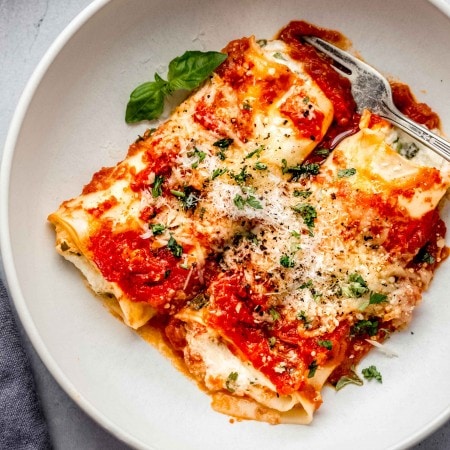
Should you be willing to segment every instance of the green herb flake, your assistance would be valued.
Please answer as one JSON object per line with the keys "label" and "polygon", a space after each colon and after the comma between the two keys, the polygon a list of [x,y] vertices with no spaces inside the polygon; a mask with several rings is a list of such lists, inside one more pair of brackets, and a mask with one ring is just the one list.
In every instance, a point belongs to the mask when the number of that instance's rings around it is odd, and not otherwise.
{"label": "green herb flake", "polygon": [[387,295],[380,293],[374,292],[372,292],[370,293],[369,304],[379,304],[385,302],[387,302]]}
{"label": "green herb flake", "polygon": [[337,174],[338,178],[343,178],[352,176],[356,174],[356,169],[354,168],[349,168],[347,169],[340,169]]}
{"label": "green herb flake", "polygon": [[168,248],[175,257],[179,258],[182,256],[183,250],[182,246],[179,244],[177,242],[173,237],[172,235],[171,235],[167,245]]}
{"label": "green herb flake", "polygon": [[280,319],[280,317],[281,317],[279,313],[275,308],[271,307],[269,310],[269,313],[271,317],[274,322]]}
{"label": "green herb flake", "polygon": [[164,177],[159,175],[156,175],[155,178],[152,188],[151,193],[152,191],[152,197],[155,198],[156,198],[162,195],[162,185],[164,181]]}
{"label": "green herb flake", "polygon": [[228,169],[226,168],[217,168],[212,172],[211,179],[212,180],[213,180],[218,177],[222,175],[228,171]]}
{"label": "green herb flake", "polygon": [[315,360],[314,360],[309,364],[308,368],[309,370],[308,374],[308,378],[310,378],[314,377],[315,374],[318,367],[317,361]]}
{"label": "green herb flake", "polygon": [[151,224],[151,230],[154,236],[160,235],[164,232],[166,228],[165,225],[158,223],[154,224]]}
{"label": "green herb flake", "polygon": [[234,393],[236,389],[236,382],[238,378],[238,372],[231,372],[228,376],[225,384],[226,386],[226,388],[230,393]]}
{"label": "green herb flake", "polygon": [[246,200],[246,204],[249,206],[254,209],[263,209],[263,207],[259,200],[254,196],[253,195],[249,195]]}
{"label": "green herb flake", "polygon": [[314,226],[314,221],[316,217],[317,219],[317,214],[316,210],[313,205],[305,204],[298,204],[292,207],[292,209],[296,212],[300,214],[305,224],[311,232],[311,231]]}
{"label": "green herb flake", "polygon": [[240,210],[243,210],[245,206],[245,201],[243,197],[241,195],[237,194],[236,194],[233,200],[234,205]]}
{"label": "green herb flake", "polygon": [[240,185],[246,182],[246,181],[250,176],[251,175],[247,173],[247,167],[248,166],[244,165],[241,170],[238,174],[230,173],[231,178],[232,178]]}
{"label": "green herb flake", "polygon": [[332,341],[330,340],[318,340],[317,343],[320,347],[323,347],[327,349],[328,350],[332,350]]}
{"label": "green herb flake", "polygon": [[295,266],[295,262],[292,257],[286,254],[283,254],[280,258],[280,263],[283,267],[288,268],[292,268]]}
{"label": "green herb flake", "polygon": [[269,346],[272,350],[275,347],[277,339],[275,339],[277,338],[273,336],[268,339],[268,342]]}
{"label": "green herb flake", "polygon": [[198,148],[193,148],[195,149],[191,152],[189,152],[188,151],[187,156],[191,158],[196,158],[196,159],[191,165],[191,167],[195,169],[198,167],[199,163],[203,162],[206,156],[206,153],[197,149]]}
{"label": "green herb flake", "polygon": [[235,141],[231,138],[223,138],[213,143],[213,146],[217,147],[221,149],[228,149],[228,147]]}
{"label": "green herb flake", "polygon": [[288,166],[286,160],[282,158],[282,174],[293,174],[292,181],[295,181],[302,177],[305,177],[313,175],[318,175],[320,168],[319,164],[314,163],[301,165],[292,166]]}
{"label": "green herb flake", "polygon": [[298,189],[294,190],[293,195],[295,197],[307,198],[311,196],[312,195],[312,191],[306,190],[296,190]]}
{"label": "green herb flake", "polygon": [[430,264],[434,264],[436,261],[434,257],[428,252],[423,252],[425,253],[421,256],[420,261],[426,263]]}
{"label": "green herb flake", "polygon": [[184,192],[176,190],[170,190],[171,194],[179,198],[185,198],[186,196],[186,194]]}
{"label": "green herb flake", "polygon": [[376,366],[372,365],[367,368],[361,370],[364,377],[368,380],[374,379],[381,383],[382,383],[382,377],[381,373],[377,370]]}
{"label": "green herb flake", "polygon": [[353,298],[359,298],[363,295],[369,291],[367,284],[360,274],[356,273],[351,273],[348,278],[348,284],[342,288],[342,292],[345,296]]}
{"label": "green herb flake", "polygon": [[247,154],[244,159],[248,159],[253,157],[254,156],[259,157],[262,151],[264,151],[265,148],[264,145],[260,145],[255,149]]}
{"label": "green herb flake", "polygon": [[282,60],[286,60],[286,59],[283,54],[279,52],[275,52],[273,55],[274,58]]}
{"label": "green herb flake", "polygon": [[378,328],[379,324],[378,320],[373,319],[375,320],[360,320],[358,321],[352,326],[351,330],[351,334],[354,335],[362,335],[375,336],[378,332]]}
{"label": "green herb flake", "polygon": [[267,170],[268,167],[267,164],[263,163],[258,161],[258,162],[255,163],[254,168],[257,170]]}
{"label": "green herb flake", "polygon": [[215,52],[187,51],[181,56],[173,59],[169,64],[169,68],[167,77],[167,81],[155,72],[154,81],[144,83],[140,85],[132,91],[126,108],[125,119],[127,123],[133,123],[145,120],[153,120],[158,118],[162,114],[164,107],[164,103],[166,96],[179,89],[192,90],[196,88],[209,77],[212,72],[227,58],[226,54]]}
{"label": "green herb flake", "polygon": [[297,320],[302,321],[305,327],[305,328],[309,328],[310,326],[311,321],[308,318],[305,311],[301,310],[296,316]]}

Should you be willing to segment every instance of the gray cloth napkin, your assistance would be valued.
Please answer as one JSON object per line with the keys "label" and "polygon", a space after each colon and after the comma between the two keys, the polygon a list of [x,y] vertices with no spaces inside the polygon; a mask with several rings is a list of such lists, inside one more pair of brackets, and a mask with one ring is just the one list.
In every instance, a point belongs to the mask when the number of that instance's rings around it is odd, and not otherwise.
{"label": "gray cloth napkin", "polygon": [[0,450],[42,450],[51,448],[46,422],[42,413],[36,391],[29,361],[22,344],[21,339],[9,302],[7,291],[0,279]]}

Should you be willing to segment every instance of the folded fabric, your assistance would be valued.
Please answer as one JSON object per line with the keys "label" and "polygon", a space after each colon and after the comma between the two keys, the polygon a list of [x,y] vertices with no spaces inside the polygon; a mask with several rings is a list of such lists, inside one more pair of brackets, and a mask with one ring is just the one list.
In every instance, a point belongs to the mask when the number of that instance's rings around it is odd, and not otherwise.
{"label": "folded fabric", "polygon": [[30,365],[27,355],[22,344],[21,339],[9,302],[7,291],[0,279],[0,449],[14,450],[19,449],[47,449],[51,448],[47,427],[36,392]]}

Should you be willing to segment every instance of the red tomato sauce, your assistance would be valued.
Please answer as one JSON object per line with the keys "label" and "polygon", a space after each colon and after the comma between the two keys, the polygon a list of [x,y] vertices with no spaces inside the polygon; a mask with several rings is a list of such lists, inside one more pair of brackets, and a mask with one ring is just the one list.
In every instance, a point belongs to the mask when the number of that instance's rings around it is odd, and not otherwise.
{"label": "red tomato sauce", "polygon": [[[270,307],[266,297],[252,293],[241,274],[235,273],[220,276],[212,285],[210,293],[213,300],[209,307],[207,322],[222,334],[229,343],[230,350],[252,362],[253,366],[262,372],[276,386],[278,393],[288,395],[302,388],[305,383],[305,377],[312,376],[316,368],[332,360],[338,352],[343,338],[348,332],[349,326],[345,323],[340,326],[332,333],[322,335],[320,339],[314,338],[306,338],[299,334],[299,328],[303,326],[300,320],[293,321],[281,315],[275,307]],[[319,341],[329,341],[330,349],[320,345]]]}
{"label": "red tomato sauce", "polygon": [[166,247],[155,250],[151,249],[151,239],[142,239],[138,231],[113,232],[110,226],[105,225],[91,237],[89,250],[92,251],[95,263],[108,281],[116,282],[132,301],[147,302],[162,313],[172,312],[175,305],[198,293],[200,286],[199,278],[196,270],[181,268],[181,259],[174,256],[170,250]]}

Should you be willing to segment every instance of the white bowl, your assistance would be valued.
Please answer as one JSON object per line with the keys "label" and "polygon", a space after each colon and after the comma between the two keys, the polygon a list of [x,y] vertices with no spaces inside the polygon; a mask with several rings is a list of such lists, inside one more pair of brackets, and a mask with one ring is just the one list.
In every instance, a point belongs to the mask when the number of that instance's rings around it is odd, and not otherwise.
{"label": "white bowl", "polygon": [[[450,133],[450,59],[448,55],[450,20],[426,1],[403,2],[363,0],[267,1],[229,0],[225,2],[167,0],[95,1],[64,31],[38,66],[18,106],[6,144],[2,169],[1,242],[7,280],[19,315],[38,353],[59,383],[84,410],[119,438],[136,447],[157,449],[302,448],[326,449],[331,448],[404,448],[422,439],[450,418],[450,360],[446,346],[450,337],[450,302],[450,260],[440,268],[409,330],[395,335],[388,344],[401,355],[393,360],[374,352],[365,361],[376,364],[383,374],[383,384],[368,383],[362,388],[351,386],[337,393],[326,387],[323,404],[311,426],[271,426],[253,421],[230,424],[227,417],[211,411],[208,397],[172,367],[170,362],[109,314],[84,285],[78,272],[54,252],[54,232],[45,219],[63,200],[76,195],[99,167],[113,165],[125,155],[128,146],[148,125],[127,126],[123,118],[128,95],[136,85],[151,78],[156,70],[165,69],[169,60],[189,49],[219,50],[231,39],[253,34],[269,38],[292,19],[302,19],[344,32],[370,64],[410,85],[421,99],[433,107],[441,116],[444,130]],[[445,221],[450,225],[450,207],[444,210]]]}

